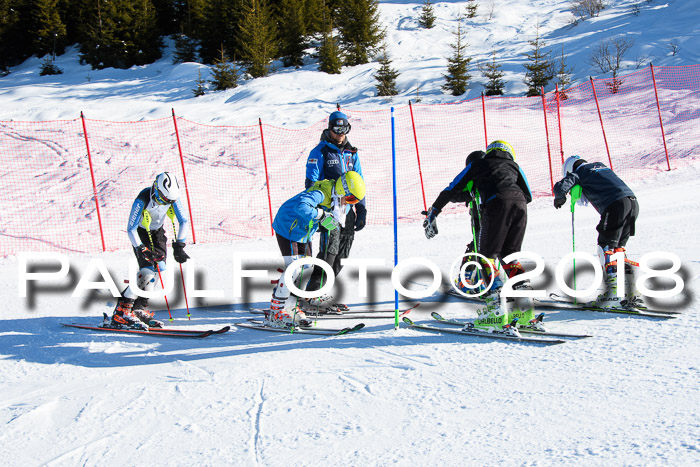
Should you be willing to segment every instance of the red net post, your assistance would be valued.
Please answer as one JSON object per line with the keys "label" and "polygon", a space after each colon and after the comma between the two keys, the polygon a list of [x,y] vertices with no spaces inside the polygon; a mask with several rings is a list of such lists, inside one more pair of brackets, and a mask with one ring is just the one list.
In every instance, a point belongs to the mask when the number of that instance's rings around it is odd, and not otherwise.
{"label": "red net post", "polygon": [[100,213],[96,186],[94,173],[91,154],[90,151],[89,140],[85,123],[84,113],[81,110],[81,118],[85,140],[86,149],[90,172],[92,183],[95,202],[96,210],[96,216],[98,221],[99,227],[102,246],[102,250],[106,251],[104,235]]}
{"label": "red net post", "polygon": [[481,102],[483,121],[483,127],[485,144],[484,147],[485,148],[487,147],[489,143],[488,139],[487,130],[486,114],[485,97],[483,91],[481,94]]}
{"label": "red net post", "polygon": [[192,243],[196,243],[196,237],[195,233],[193,216],[191,206],[192,206],[190,198],[189,188],[187,180],[187,177],[183,155],[181,142],[177,124],[177,120],[173,107],[172,110],[173,125],[175,130],[175,134],[177,142],[178,151],[180,158],[183,176],[187,201],[189,212],[189,218],[193,240]]}
{"label": "red net post", "polygon": [[564,156],[563,143],[561,127],[560,101],[560,96],[561,96],[557,83],[556,85],[555,94],[556,100],[557,118],[558,130],[560,150],[561,163],[564,164]]}
{"label": "red net post", "polygon": [[590,80],[593,93],[600,122],[600,124],[603,136],[608,157],[609,164],[611,169],[614,170],[611,158],[611,156],[606,134],[599,102],[597,95],[595,84],[593,79],[591,76]]}
{"label": "red net post", "polygon": [[411,118],[411,123],[413,132],[416,151],[416,157],[417,161],[423,200],[424,209],[427,210],[427,206],[424,187],[423,176],[421,166],[420,155],[414,118],[412,105],[409,99],[409,106]]}
{"label": "red net post", "polygon": [[650,67],[652,80],[653,84],[655,97],[659,119],[659,121],[666,159],[668,166],[669,172],[671,169],[670,163],[663,124],[663,121],[661,113],[661,109],[658,96],[658,92],[656,82],[653,65],[654,64],[650,63]]}
{"label": "red net post", "polygon": [[554,182],[553,177],[551,156],[551,152],[549,135],[547,119],[547,105],[543,86],[541,89],[542,106],[544,118],[544,128],[546,140],[549,168],[552,191]]}
{"label": "red net post", "polygon": [[259,117],[259,123],[261,143],[263,159],[265,170],[265,177],[267,190],[268,200],[268,206],[270,218],[270,231],[272,236],[274,236],[274,230],[272,226],[273,222],[272,206],[271,201],[270,193],[269,176],[266,151],[265,149],[264,134],[261,120]]}

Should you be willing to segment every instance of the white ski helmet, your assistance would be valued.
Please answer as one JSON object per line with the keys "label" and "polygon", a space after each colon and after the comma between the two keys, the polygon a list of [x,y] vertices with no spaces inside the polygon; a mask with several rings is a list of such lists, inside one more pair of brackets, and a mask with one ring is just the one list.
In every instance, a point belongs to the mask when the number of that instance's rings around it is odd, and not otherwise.
{"label": "white ski helmet", "polygon": [[156,177],[151,190],[151,196],[153,200],[162,205],[175,203],[180,195],[180,188],[176,178],[167,172],[163,172]]}
{"label": "white ski helmet", "polygon": [[[578,166],[587,162],[577,155],[574,155],[567,158],[562,168],[562,177],[565,177],[568,173],[572,173]],[[580,163],[576,163],[580,161]]]}

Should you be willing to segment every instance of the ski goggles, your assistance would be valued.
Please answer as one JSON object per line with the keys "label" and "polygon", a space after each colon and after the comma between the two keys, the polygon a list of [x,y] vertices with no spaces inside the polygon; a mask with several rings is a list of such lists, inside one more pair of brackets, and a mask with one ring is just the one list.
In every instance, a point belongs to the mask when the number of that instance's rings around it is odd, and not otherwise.
{"label": "ski goggles", "polygon": [[154,187],[153,194],[153,198],[157,203],[161,205],[172,204],[173,202],[166,197],[162,195],[158,189]]}
{"label": "ski goggles", "polygon": [[360,201],[358,198],[351,194],[349,194],[344,197],[343,198],[347,204],[356,204]]}
{"label": "ski goggles", "polygon": [[344,135],[350,132],[350,126],[348,125],[339,125],[337,126],[333,126],[331,127],[331,131],[339,135]]}

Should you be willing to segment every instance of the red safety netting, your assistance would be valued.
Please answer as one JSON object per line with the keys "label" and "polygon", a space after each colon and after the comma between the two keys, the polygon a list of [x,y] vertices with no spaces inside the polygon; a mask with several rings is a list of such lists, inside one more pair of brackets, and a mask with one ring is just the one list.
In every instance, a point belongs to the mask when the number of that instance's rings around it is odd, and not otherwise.
{"label": "red safety netting", "polygon": [[[188,243],[226,242],[272,235],[271,222],[282,202],[304,189],[306,161],[326,125],[326,115],[310,127],[294,131],[262,123],[243,127],[203,125],[174,116],[155,121],[114,122],[83,119],[42,122],[0,122],[0,186],[3,190],[0,213],[0,255],[46,250],[89,252],[127,248],[127,213],[140,190],[149,186],[158,172],[174,172],[185,190],[182,200],[191,219]],[[353,124],[349,139],[358,149],[367,188],[368,224],[391,224],[394,196],[392,158],[395,151],[398,222],[415,220],[464,167],[466,155],[499,138],[512,144],[535,197],[550,196],[552,184],[561,178],[561,165],[566,156],[577,154],[590,161],[604,161],[629,182],[696,160],[700,150],[700,65],[676,67],[649,67],[621,77],[590,80],[575,87],[537,97],[484,97],[448,104],[412,104],[391,110],[359,111],[344,109]],[[454,204],[446,208],[453,212],[463,209]]]}

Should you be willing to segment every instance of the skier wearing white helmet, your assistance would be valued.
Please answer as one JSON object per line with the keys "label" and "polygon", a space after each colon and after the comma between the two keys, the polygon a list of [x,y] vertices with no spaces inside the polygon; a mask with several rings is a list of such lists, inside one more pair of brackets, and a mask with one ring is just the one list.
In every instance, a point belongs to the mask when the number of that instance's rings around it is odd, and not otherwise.
{"label": "skier wearing white helmet", "polygon": [[563,179],[556,183],[553,188],[555,208],[559,209],[567,201],[567,195],[576,184],[582,188],[582,197],[579,202],[585,205],[590,203],[602,217],[596,228],[598,232],[598,254],[605,273],[606,289],[598,298],[598,305],[603,307],[632,306],[640,305],[642,301],[634,286],[634,270],[632,265],[626,262],[625,269],[627,289],[624,298],[617,296],[617,263],[610,258],[616,253],[621,252],[626,256],[625,247],[629,237],[635,235],[635,224],[639,211],[639,204],[633,192],[610,168],[599,162],[590,163],[576,155],[567,158],[562,169]]}
{"label": "skier wearing white helmet", "polygon": [[[155,287],[156,267],[162,272],[166,269],[167,241],[164,225],[170,216],[174,225],[174,217],[178,220],[177,236],[172,245],[174,259],[181,264],[190,258],[184,250],[189,227],[189,222],[180,199],[180,186],[175,176],[167,172],[160,173],[151,185],[140,192],[133,204],[128,218],[127,233],[140,267],[137,277],[137,285],[140,290],[150,291]],[[154,327],[162,327],[163,323],[153,319],[153,313],[147,309],[148,299],[137,295],[129,286],[123,291],[111,318],[105,317],[105,325],[124,326],[145,329],[149,326]]]}

